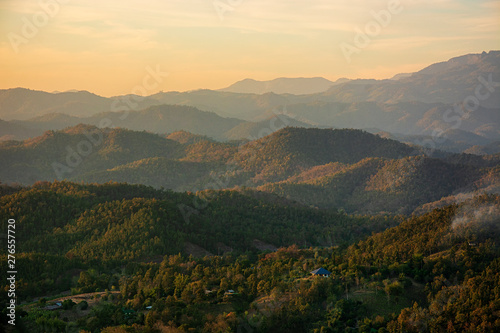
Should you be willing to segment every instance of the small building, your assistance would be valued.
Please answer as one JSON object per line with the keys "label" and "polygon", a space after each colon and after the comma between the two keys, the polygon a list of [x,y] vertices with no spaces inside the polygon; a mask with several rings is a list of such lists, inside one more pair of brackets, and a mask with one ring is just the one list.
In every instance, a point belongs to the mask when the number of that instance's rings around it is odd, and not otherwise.
{"label": "small building", "polygon": [[321,267],[311,272],[311,273],[313,276],[330,277],[331,274],[332,273],[327,270]]}
{"label": "small building", "polygon": [[228,291],[223,294],[225,295],[233,295],[238,294],[233,290],[228,290]]}

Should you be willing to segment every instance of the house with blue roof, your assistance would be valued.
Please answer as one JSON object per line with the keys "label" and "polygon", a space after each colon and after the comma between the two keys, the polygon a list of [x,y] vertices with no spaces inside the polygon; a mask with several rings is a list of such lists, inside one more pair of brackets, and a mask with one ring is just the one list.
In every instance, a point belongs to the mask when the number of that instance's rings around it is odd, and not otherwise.
{"label": "house with blue roof", "polygon": [[327,270],[321,267],[311,272],[311,273],[313,276],[330,277],[331,274],[332,273]]}

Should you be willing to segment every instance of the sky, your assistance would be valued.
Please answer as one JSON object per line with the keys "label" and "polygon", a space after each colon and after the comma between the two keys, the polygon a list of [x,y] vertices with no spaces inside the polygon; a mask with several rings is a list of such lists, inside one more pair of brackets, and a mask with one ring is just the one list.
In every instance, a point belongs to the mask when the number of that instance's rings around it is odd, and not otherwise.
{"label": "sky", "polygon": [[460,0],[174,0],[0,0],[0,89],[19,87],[48,91],[86,90],[104,96],[112,96],[133,93],[148,95],[163,91],[184,91],[198,89],[219,89],[246,78],[268,80],[280,77],[322,77],[332,80],[340,78],[389,78],[396,74],[417,71],[431,64],[466,54],[500,49],[500,1]]}

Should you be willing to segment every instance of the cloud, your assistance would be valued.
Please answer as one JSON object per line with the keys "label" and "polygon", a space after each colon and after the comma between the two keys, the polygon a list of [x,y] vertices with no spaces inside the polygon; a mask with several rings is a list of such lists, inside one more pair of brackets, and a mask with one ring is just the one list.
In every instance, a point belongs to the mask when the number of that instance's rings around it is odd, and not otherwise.
{"label": "cloud", "polygon": [[477,228],[492,227],[497,230],[500,229],[500,206],[493,204],[484,204],[480,205],[474,204],[476,205],[465,205],[459,208],[452,222],[452,229],[469,228]]}

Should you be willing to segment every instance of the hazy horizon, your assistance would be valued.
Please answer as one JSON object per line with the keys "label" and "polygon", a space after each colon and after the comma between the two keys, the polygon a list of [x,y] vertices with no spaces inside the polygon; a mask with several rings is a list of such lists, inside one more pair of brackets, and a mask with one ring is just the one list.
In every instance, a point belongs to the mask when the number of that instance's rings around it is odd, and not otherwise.
{"label": "hazy horizon", "polygon": [[185,91],[201,89],[221,89],[246,78],[264,81],[282,77],[323,77],[332,81],[345,77],[351,79],[362,78],[387,79],[399,73],[415,72],[427,66],[460,55],[500,49],[500,23],[497,18],[500,11],[500,1],[481,1],[477,2],[445,0],[436,2],[408,0],[373,1],[369,6],[359,0],[334,4],[323,0],[313,4],[279,1],[268,3],[260,0],[248,1],[150,1],[147,6],[137,1],[116,2],[49,0],[41,2],[7,0],[0,3],[1,33],[0,49],[1,71],[0,89],[19,87],[47,91],[85,90],[103,96],[127,95],[148,76],[148,68],[167,73],[153,89],[147,89],[147,96],[160,91]]}
{"label": "hazy horizon", "polygon": [[187,332],[315,333],[324,332],[500,332],[500,0],[287,0],[122,0],[0,0],[0,230],[6,244],[0,254],[4,274],[0,286],[1,326],[7,332],[180,333]]}

